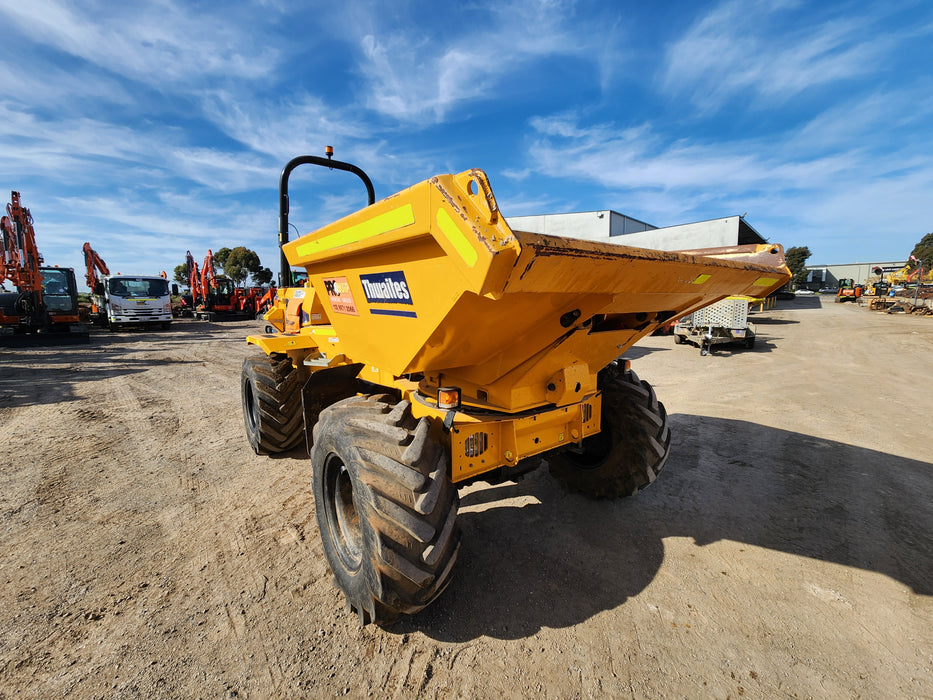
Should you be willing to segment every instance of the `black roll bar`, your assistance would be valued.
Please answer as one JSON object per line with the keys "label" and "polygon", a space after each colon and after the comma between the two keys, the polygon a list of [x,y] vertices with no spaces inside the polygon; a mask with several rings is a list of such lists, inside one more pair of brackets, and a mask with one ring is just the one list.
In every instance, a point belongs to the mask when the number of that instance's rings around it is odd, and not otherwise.
{"label": "black roll bar", "polygon": [[361,179],[367,190],[369,206],[375,202],[375,195],[373,185],[368,175],[356,165],[332,159],[332,149],[328,146],[326,150],[327,157],[307,155],[297,156],[288,162],[281,173],[279,187],[279,220],[278,237],[280,253],[280,268],[279,283],[280,287],[286,287],[292,284],[291,269],[284,252],[283,245],[289,241],[288,225],[289,204],[288,189],[288,183],[291,173],[298,165],[311,164],[353,173]]}

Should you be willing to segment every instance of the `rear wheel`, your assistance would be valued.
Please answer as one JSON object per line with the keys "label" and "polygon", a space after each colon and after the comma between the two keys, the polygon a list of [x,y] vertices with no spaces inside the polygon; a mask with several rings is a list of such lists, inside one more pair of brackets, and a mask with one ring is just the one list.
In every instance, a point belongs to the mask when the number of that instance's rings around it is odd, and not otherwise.
{"label": "rear wheel", "polygon": [[611,498],[634,495],[654,482],[667,460],[671,440],[666,411],[648,382],[639,380],[634,372],[621,370],[614,365],[600,372],[599,383],[602,395],[601,432],[583,440],[581,449],[575,451],[570,449],[550,455],[548,459],[551,473],[560,481],[570,488],[593,498]]}
{"label": "rear wheel", "polygon": [[269,454],[287,451],[297,446],[303,437],[303,416],[301,408],[301,374],[286,355],[272,353],[273,355],[248,357],[243,362],[241,374],[241,400],[247,437],[256,454]]}
{"label": "rear wheel", "polygon": [[417,612],[433,601],[448,585],[459,548],[460,537],[456,521],[459,498],[449,478],[447,453],[433,432],[429,418],[413,419],[408,400],[393,405],[388,395],[373,396],[355,396],[338,402],[323,410],[314,429],[314,444],[311,454],[316,515],[326,558],[350,608],[358,613],[361,623],[388,624],[403,615]]}

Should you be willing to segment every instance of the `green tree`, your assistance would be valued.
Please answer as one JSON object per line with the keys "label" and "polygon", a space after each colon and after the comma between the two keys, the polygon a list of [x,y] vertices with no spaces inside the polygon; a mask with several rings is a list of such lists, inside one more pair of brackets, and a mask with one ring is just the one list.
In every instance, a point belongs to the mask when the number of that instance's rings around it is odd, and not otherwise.
{"label": "green tree", "polygon": [[[257,275],[264,276],[264,269],[257,253],[243,246],[238,246],[232,249],[225,247],[220,249],[213,254],[214,262],[222,268],[225,275],[231,279],[237,287],[241,287],[250,275],[255,279]],[[269,274],[271,280],[271,270]]]}
{"label": "green tree", "polygon": [[808,273],[806,267],[806,260],[811,256],[811,252],[807,246],[796,246],[788,249],[785,254],[787,264],[793,276],[793,282],[798,288],[806,285]]}
{"label": "green tree", "polygon": [[252,280],[258,285],[265,285],[270,283],[274,275],[270,268],[263,268],[259,271],[251,274]]}
{"label": "green tree", "polygon": [[933,233],[928,233],[916,244],[910,254],[923,263],[924,270],[930,270],[933,265]]}
{"label": "green tree", "polygon": [[188,286],[189,284],[189,280],[187,274],[187,264],[183,263],[174,267],[174,281],[181,285]]}
{"label": "green tree", "polygon": [[223,247],[213,253],[213,259],[216,265],[220,267],[225,269],[226,265],[226,262],[232,251],[229,247]]}

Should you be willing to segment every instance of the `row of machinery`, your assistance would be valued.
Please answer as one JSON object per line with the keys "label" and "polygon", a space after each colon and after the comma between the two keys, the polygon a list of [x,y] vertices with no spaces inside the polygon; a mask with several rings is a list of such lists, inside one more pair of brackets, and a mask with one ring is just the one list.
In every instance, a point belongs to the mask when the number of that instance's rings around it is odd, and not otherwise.
{"label": "row of machinery", "polygon": [[[479,479],[493,483],[514,478],[546,462],[552,474],[569,488],[595,498],[629,497],[652,483],[667,461],[671,440],[667,414],[652,388],[619,357],[637,341],[662,326],[731,295],[765,297],[791,278],[780,245],[764,245],[683,253],[658,251],[511,230],[502,215],[485,172],[475,169],[455,175],[439,175],[376,203],[370,178],[355,165],[334,160],[330,148],[327,157],[301,156],[288,162],[280,178],[279,240],[282,252],[280,286],[275,306],[265,315],[269,331],[246,339],[262,352],[246,357],[241,372],[242,405],[247,439],[258,454],[285,452],[305,443],[310,453],[316,516],[326,559],[349,604],[364,622],[386,623],[426,607],[450,584],[459,550],[458,488]],[[305,163],[356,174],[366,187],[370,206],[289,243],[288,180],[293,169]],[[307,283],[292,287],[291,265],[307,271]]]}
{"label": "row of machinery", "polygon": [[209,249],[200,269],[190,251],[186,251],[186,271],[191,296],[185,300],[186,313],[197,318],[210,321],[237,320],[252,318],[271,307],[275,298],[275,290],[271,288],[267,290],[260,287],[237,288],[231,279],[222,275],[217,275],[212,251]]}

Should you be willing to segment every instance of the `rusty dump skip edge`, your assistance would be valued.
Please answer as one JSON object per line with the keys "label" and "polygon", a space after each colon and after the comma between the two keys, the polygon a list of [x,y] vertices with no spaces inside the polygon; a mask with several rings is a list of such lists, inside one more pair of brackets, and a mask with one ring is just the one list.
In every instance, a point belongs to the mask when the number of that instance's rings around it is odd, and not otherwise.
{"label": "rusty dump skip edge", "polygon": [[563,256],[599,260],[614,259],[680,262],[713,267],[730,267],[786,276],[790,280],[790,271],[787,267],[783,246],[779,244],[753,244],[690,250],[666,251],[629,246],[619,243],[587,240],[513,230],[521,245],[534,250],[534,254],[519,276],[520,280],[534,263],[536,257]]}
{"label": "rusty dump skip edge", "polygon": [[708,257],[742,263],[747,263],[772,267],[786,267],[786,260],[783,247],[779,244],[750,244],[702,249],[680,250],[675,252],[680,254],[693,256]]}

